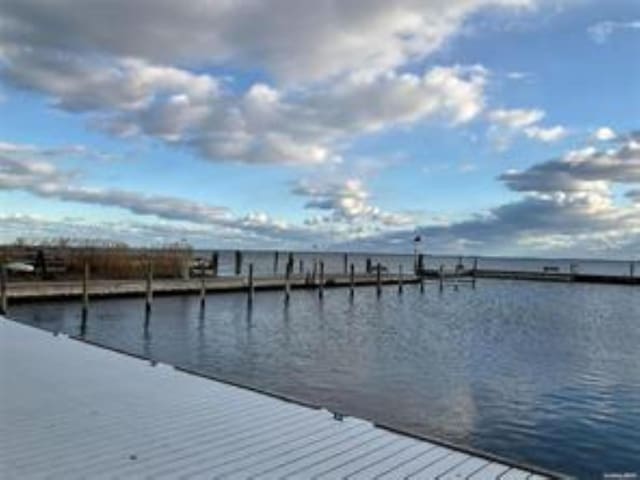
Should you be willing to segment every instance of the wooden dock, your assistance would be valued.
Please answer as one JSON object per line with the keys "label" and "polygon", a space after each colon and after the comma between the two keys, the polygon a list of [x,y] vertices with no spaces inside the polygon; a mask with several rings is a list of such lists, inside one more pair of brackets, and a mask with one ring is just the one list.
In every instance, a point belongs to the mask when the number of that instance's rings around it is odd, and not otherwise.
{"label": "wooden dock", "polygon": [[[544,272],[526,271],[488,270],[480,269],[476,270],[466,269],[459,271],[452,271],[444,272],[444,279],[465,278],[480,278],[510,280],[518,280],[556,282],[595,283],[604,284],[629,285],[640,285],[640,276],[607,275],[583,273]],[[440,270],[431,269],[422,271],[422,275],[426,278],[439,278],[440,274]]]}
{"label": "wooden dock", "polygon": [[0,479],[158,478],[353,479],[501,479],[508,480],[552,478],[554,474],[475,452],[470,452],[432,440],[412,437],[385,429],[368,422],[186,373],[177,369],[90,345],[60,334],[56,335],[0,317]]}
{"label": "wooden dock", "polygon": [[[194,278],[188,280],[178,279],[152,279],[152,295],[205,294],[232,292],[271,290],[281,290],[286,293],[293,289],[319,289],[341,287],[351,289],[360,286],[397,285],[402,291],[402,285],[431,280],[446,282],[474,281],[479,278],[505,280],[525,280],[530,281],[592,283],[627,285],[640,285],[640,277],[595,275],[595,274],[483,270],[446,271],[442,273],[438,270],[423,270],[419,276],[412,273],[403,275],[383,273],[378,281],[376,273],[351,275],[327,274],[322,283],[317,278],[311,281],[304,275],[252,277],[251,281],[246,277],[241,276]],[[12,303],[39,300],[54,300],[140,296],[146,296],[148,287],[148,279],[118,280],[90,279],[84,289],[82,278],[77,280],[21,280],[6,282],[6,298]]]}
{"label": "wooden dock", "polygon": [[[69,281],[62,280],[44,281],[30,280],[28,281],[12,281],[7,283],[7,297],[11,302],[32,300],[71,299],[80,299],[83,295],[83,280]],[[145,279],[135,280],[106,280],[92,279],[87,286],[88,295],[93,298],[110,297],[139,296],[145,295],[147,286]],[[194,294],[201,292],[203,280],[199,278],[187,279],[153,279],[153,295]],[[204,278],[205,293],[249,291],[249,282],[246,277],[226,277]],[[285,290],[286,278],[282,276],[271,276],[269,277],[254,277],[253,284],[254,290]],[[291,289],[315,289],[320,288],[319,280],[311,281],[303,275],[290,275],[289,280]],[[324,280],[323,288],[342,287],[349,287],[351,283],[350,275],[336,275],[328,274]],[[377,285],[376,274],[355,274],[353,280],[355,286]],[[398,284],[399,278],[397,274],[383,274],[380,280],[382,284]],[[402,283],[416,283],[420,279],[414,275],[403,275]]]}

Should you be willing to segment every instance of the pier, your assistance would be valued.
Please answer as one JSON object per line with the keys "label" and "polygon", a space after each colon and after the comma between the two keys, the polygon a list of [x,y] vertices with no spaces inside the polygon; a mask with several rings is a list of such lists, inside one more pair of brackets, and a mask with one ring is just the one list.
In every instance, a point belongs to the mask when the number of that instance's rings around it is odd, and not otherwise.
{"label": "pier", "polygon": [[446,272],[440,272],[440,270],[430,269],[425,269],[420,272],[420,276],[427,278],[439,279],[441,277],[446,279],[467,278],[480,278],[510,280],[541,281],[548,282],[567,282],[608,284],[625,285],[640,285],[640,276],[606,275],[583,273],[546,272],[526,271],[496,270],[479,269],[477,270],[469,269]]}
{"label": "pier", "polygon": [[61,334],[53,334],[0,317],[0,477],[10,479],[143,478],[235,478],[278,479],[282,478],[363,479],[373,478],[474,479],[534,480],[557,477],[554,473],[465,449],[434,439],[407,435],[370,422],[327,410],[292,399],[256,391],[194,374],[170,366],[95,346]]}
{"label": "pier", "polygon": [[[91,279],[86,286],[88,297],[99,298],[135,296],[145,296],[151,287],[154,295],[197,294],[203,290],[210,294],[216,293],[249,291],[251,285],[255,291],[267,290],[306,289],[323,289],[323,288],[377,285],[378,279],[376,274],[354,274],[352,279],[351,274],[325,274],[323,281],[310,279],[303,275],[286,275],[263,277],[251,277],[252,285],[247,277],[241,276],[185,279],[170,279],[148,278],[136,280],[115,280]],[[7,282],[7,298],[12,302],[34,300],[78,299],[83,297],[83,280],[17,281]],[[398,284],[400,278],[395,274],[384,274],[380,276],[380,284]],[[403,283],[416,283],[420,280],[417,276],[404,274],[402,278]]]}

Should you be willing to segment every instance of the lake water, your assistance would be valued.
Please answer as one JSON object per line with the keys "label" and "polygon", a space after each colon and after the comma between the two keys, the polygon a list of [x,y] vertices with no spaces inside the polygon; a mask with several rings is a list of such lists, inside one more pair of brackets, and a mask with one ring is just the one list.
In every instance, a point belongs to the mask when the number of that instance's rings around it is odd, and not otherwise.
{"label": "lake water", "polygon": [[[143,299],[93,300],[86,332],[86,339],[203,373],[301,399],[338,411],[439,438],[584,478],[599,478],[605,472],[640,472],[640,294],[636,287],[478,279],[476,289],[448,287],[440,294],[436,285],[428,283],[422,295],[416,285],[406,285],[402,296],[394,286],[385,286],[381,298],[376,297],[374,287],[359,287],[352,302],[345,289],[327,289],[322,302],[313,290],[294,290],[289,307],[284,308],[282,292],[257,292],[253,308],[248,309],[244,293],[209,295],[205,312],[201,314],[197,296],[156,297],[148,331],[144,329]],[[12,306],[11,316],[23,322],[53,331],[78,334],[80,327],[79,302],[45,302]]]}

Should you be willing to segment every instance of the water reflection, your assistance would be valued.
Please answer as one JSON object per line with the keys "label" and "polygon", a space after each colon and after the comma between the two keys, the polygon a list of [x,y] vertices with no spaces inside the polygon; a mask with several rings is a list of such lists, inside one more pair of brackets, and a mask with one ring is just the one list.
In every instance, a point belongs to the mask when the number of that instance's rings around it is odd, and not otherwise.
{"label": "water reflection", "polygon": [[143,331],[143,356],[149,359],[153,359],[151,348],[151,344],[152,338],[151,331],[149,327],[148,319],[149,319],[150,314],[147,310],[145,313],[145,323]]}

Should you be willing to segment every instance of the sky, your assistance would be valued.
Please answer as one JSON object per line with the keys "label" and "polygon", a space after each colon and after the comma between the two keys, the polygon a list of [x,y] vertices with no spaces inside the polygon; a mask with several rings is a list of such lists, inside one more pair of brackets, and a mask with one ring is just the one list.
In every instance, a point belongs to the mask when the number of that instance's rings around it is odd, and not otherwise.
{"label": "sky", "polygon": [[323,249],[410,252],[417,234],[426,253],[640,258],[640,4],[639,0],[262,0],[136,0],[3,0],[0,4],[0,242],[65,239],[122,242],[151,247],[182,241],[201,248]]}

